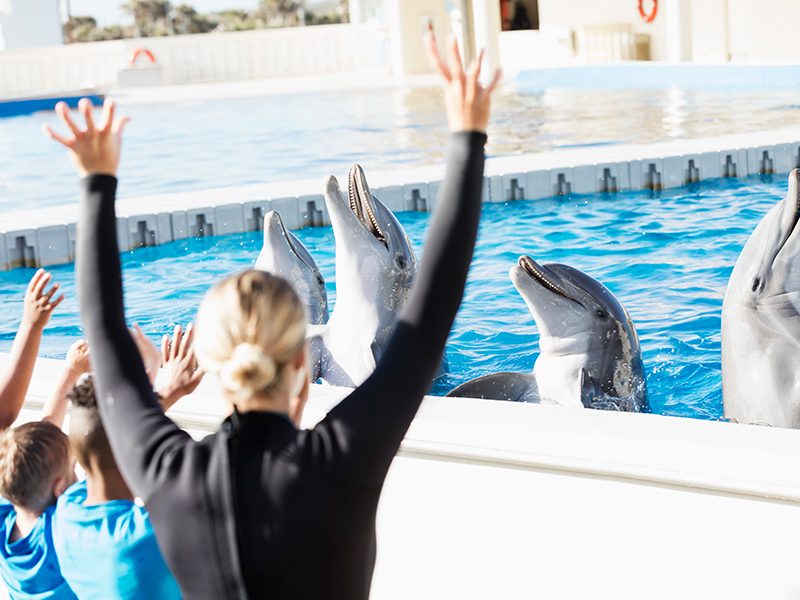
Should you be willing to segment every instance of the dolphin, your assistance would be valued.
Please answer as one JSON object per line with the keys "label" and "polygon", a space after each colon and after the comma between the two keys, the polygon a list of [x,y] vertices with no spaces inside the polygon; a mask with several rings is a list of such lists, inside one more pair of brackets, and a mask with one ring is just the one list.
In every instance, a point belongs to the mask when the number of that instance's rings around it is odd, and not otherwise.
{"label": "dolphin", "polygon": [[418,266],[412,246],[404,230],[392,212],[372,194],[362,168],[355,164],[348,173],[348,199],[344,197],[335,176],[328,176],[325,181],[324,197],[335,236],[336,305],[329,321],[324,327],[310,327],[308,338],[311,352],[312,382],[321,379],[330,385],[354,387],[363,382],[373,371],[390,337],[398,311],[405,303]]}
{"label": "dolphin", "polygon": [[496,373],[474,379],[454,389],[447,396],[495,399],[636,412],[649,412],[645,376],[638,337],[630,316],[614,295],[601,283],[577,269],[563,264],[540,265],[528,256],[522,256],[510,272],[510,277],[532,314],[540,333],[540,354],[535,363],[533,374],[511,373]]}
{"label": "dolphin", "polygon": [[794,169],[789,176],[787,196],[773,207],[757,226],[741,252],[730,277],[723,303],[721,349],[724,416],[736,422],[766,424],[779,427],[800,428],[800,234],[798,226],[800,215],[800,171]]}
{"label": "dolphin", "polygon": [[255,269],[268,272],[281,277],[289,281],[306,307],[310,325],[322,325],[328,322],[329,317],[327,293],[324,279],[311,254],[297,237],[287,230],[279,214],[273,210],[264,216],[264,244],[255,264]]}

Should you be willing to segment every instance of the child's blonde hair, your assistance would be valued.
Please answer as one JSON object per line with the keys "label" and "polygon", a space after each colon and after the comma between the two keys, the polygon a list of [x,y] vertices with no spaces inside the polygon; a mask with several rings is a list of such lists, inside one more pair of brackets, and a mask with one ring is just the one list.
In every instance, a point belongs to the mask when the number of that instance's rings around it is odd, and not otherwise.
{"label": "child's blonde hair", "polygon": [[250,270],[232,276],[208,291],[199,309],[194,340],[195,351],[201,368],[207,372],[219,374],[222,385],[237,400],[244,400],[258,393],[270,395],[281,386],[285,369],[303,348],[306,332],[306,315],[304,307],[289,283],[282,279],[265,272]]}
{"label": "child's blonde hair", "polygon": [[68,438],[58,427],[47,421],[28,422],[0,433],[0,494],[13,504],[31,510],[42,510],[54,502],[53,486],[57,479],[67,476],[71,463],[71,451]]}

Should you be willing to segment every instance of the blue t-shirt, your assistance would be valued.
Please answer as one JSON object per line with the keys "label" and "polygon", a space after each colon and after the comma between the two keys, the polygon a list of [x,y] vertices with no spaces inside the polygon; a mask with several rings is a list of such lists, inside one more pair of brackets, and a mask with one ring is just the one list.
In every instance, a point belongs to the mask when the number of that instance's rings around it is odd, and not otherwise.
{"label": "blue t-shirt", "polygon": [[0,545],[0,572],[7,586],[10,597],[14,600],[76,600],[76,596],[65,581],[61,574],[52,536],[53,518],[56,506],[49,506],[38,520],[28,535],[9,544],[9,537],[16,520],[16,512],[12,504],[4,499],[0,498],[0,526],[3,541]]}
{"label": "blue t-shirt", "polygon": [[81,600],[147,599],[158,600],[180,600],[180,592],[177,584],[163,560],[147,511],[126,500],[116,500],[93,506],[82,505],[87,496],[86,482],[79,482],[70,487],[58,500],[53,531],[53,538],[63,577]]}

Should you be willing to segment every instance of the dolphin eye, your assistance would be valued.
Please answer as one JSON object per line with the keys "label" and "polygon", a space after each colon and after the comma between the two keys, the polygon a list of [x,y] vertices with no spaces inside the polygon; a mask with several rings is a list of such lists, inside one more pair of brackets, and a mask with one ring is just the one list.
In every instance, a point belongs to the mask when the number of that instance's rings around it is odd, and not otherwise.
{"label": "dolphin eye", "polygon": [[317,279],[318,283],[322,286],[324,286],[324,280],[321,275],[317,275]]}
{"label": "dolphin eye", "polygon": [[605,319],[607,317],[606,313],[603,310],[599,309],[595,313],[597,317],[601,319]]}
{"label": "dolphin eye", "polygon": [[398,266],[402,269],[405,269],[407,265],[407,261],[406,260],[403,256],[399,255],[396,258],[396,262]]}
{"label": "dolphin eye", "polygon": [[756,277],[753,282],[752,291],[757,291],[760,286],[762,280],[758,277]]}

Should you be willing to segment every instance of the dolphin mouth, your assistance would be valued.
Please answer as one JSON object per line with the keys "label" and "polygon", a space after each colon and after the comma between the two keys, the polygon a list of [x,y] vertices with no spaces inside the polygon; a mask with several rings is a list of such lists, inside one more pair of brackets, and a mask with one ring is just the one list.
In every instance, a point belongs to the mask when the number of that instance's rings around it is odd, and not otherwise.
{"label": "dolphin mouth", "polygon": [[372,194],[368,184],[363,170],[360,165],[356,164],[350,170],[348,174],[348,184],[349,206],[355,215],[370,233],[388,249],[388,246],[385,235],[378,224],[372,200]]}
{"label": "dolphin mouth", "polygon": [[571,296],[545,275],[546,268],[539,265],[530,256],[521,256],[518,260],[518,265],[535,281],[550,292],[561,296],[580,304],[580,302]]}

